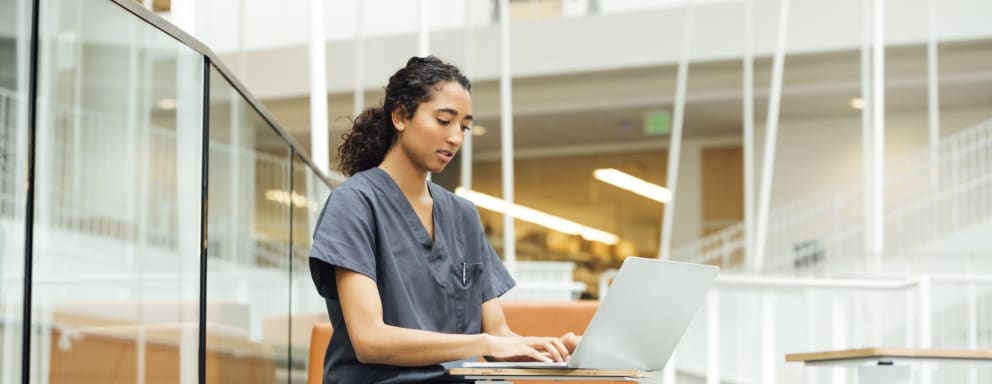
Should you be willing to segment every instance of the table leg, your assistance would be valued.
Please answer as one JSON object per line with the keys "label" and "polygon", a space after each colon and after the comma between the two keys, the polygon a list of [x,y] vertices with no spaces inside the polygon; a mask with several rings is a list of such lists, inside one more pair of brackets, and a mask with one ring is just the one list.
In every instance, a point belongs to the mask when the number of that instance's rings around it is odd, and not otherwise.
{"label": "table leg", "polygon": [[863,366],[858,368],[859,384],[912,384],[911,368],[907,366]]}

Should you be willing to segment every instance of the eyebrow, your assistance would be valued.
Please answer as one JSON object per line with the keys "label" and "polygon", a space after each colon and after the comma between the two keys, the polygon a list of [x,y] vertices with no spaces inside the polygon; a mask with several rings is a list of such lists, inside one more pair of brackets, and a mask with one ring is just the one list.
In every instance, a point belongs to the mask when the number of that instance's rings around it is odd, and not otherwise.
{"label": "eyebrow", "polygon": [[[441,108],[434,111],[437,112],[444,112],[449,113],[456,116],[460,113],[454,109],[450,108]],[[473,120],[474,122],[473,115],[467,115],[462,119]]]}

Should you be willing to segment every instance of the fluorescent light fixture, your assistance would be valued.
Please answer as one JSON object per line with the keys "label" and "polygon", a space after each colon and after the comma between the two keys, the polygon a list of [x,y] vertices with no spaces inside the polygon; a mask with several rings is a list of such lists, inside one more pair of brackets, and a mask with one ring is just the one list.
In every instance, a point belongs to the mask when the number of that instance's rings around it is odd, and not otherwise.
{"label": "fluorescent light fixture", "polygon": [[475,125],[473,126],[472,127],[471,132],[473,136],[482,136],[486,134],[487,130],[485,126],[479,125]]}
{"label": "fluorescent light fixture", "polygon": [[273,190],[275,189],[265,191],[265,198],[268,200],[287,205],[291,204],[299,208],[305,208],[308,204],[306,197],[294,192],[290,194],[289,192],[281,190]]}
{"label": "fluorescent light fixture", "polygon": [[849,106],[854,109],[858,109],[859,110],[864,108],[864,100],[860,98],[853,98],[849,100]]}
{"label": "fluorescent light fixture", "polygon": [[665,188],[655,184],[646,181],[615,169],[596,169],[593,176],[598,180],[618,187],[662,203],[668,203],[671,199],[671,192]]}
{"label": "fluorescent light fixture", "polygon": [[578,223],[526,207],[515,204],[509,206],[504,200],[488,195],[458,187],[454,193],[473,202],[476,206],[500,213],[506,213],[509,207],[509,213],[512,217],[548,228],[563,233],[582,236],[585,240],[596,241],[611,245],[616,244],[619,239],[617,235],[582,225]]}

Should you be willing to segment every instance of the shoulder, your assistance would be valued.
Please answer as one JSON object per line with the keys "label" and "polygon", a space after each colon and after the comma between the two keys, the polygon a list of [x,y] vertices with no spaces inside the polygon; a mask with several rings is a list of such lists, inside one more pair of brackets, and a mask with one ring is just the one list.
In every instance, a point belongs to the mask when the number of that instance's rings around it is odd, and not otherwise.
{"label": "shoulder", "polygon": [[335,195],[338,195],[338,198],[363,198],[367,200],[373,197],[378,187],[370,169],[354,174],[332,191],[330,198],[335,200]]}
{"label": "shoulder", "polygon": [[460,217],[470,218],[477,221],[478,219],[478,212],[475,205],[466,198],[459,196],[436,184],[432,183],[430,185],[433,198],[442,204],[446,207],[451,207],[456,215]]}

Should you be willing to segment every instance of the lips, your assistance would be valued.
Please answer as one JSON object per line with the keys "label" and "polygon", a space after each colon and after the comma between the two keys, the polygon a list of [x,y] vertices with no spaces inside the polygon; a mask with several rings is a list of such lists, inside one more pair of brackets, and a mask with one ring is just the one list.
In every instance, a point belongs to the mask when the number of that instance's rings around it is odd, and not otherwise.
{"label": "lips", "polygon": [[450,162],[454,155],[454,151],[444,150],[438,150],[437,152],[436,150],[437,157],[444,162]]}

